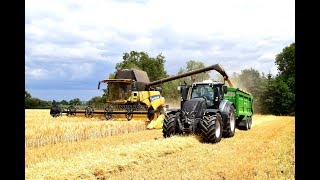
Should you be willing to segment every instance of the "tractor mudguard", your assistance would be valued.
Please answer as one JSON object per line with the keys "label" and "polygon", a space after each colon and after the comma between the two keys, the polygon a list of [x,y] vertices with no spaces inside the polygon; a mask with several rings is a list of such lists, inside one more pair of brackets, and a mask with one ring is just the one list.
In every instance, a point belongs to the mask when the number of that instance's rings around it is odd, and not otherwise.
{"label": "tractor mudguard", "polygon": [[205,111],[204,109],[204,114],[208,114],[213,115],[219,113],[220,113],[219,109],[206,109]]}
{"label": "tractor mudguard", "polygon": [[223,123],[226,124],[228,119],[229,119],[229,114],[230,108],[233,104],[233,103],[227,100],[222,100],[219,106],[219,109],[221,113],[222,117]]}
{"label": "tractor mudguard", "polygon": [[179,109],[167,109],[166,112],[168,116],[172,114],[172,115],[176,114],[178,111],[182,111]]}

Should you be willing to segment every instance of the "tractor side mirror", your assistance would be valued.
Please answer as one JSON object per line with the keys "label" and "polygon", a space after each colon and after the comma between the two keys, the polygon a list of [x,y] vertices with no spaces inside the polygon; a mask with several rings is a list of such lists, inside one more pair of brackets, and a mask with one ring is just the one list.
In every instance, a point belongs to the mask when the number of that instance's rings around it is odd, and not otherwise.
{"label": "tractor side mirror", "polygon": [[188,92],[190,87],[188,85],[187,87],[181,88],[181,96],[183,101],[187,100],[187,98]]}
{"label": "tractor side mirror", "polygon": [[228,89],[227,88],[226,84],[225,86],[224,84],[223,89],[224,94],[226,94]]}
{"label": "tractor side mirror", "polygon": [[99,80],[98,85],[98,89],[100,89],[101,80],[100,82]]}

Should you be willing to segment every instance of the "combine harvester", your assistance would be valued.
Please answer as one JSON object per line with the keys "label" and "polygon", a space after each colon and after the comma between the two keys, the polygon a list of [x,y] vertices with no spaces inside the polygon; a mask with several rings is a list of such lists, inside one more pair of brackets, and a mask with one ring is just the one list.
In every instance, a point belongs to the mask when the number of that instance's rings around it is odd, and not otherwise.
{"label": "combine harvester", "polygon": [[165,106],[165,101],[160,92],[161,88],[155,86],[167,82],[181,78],[213,70],[217,71],[225,77],[228,77],[222,67],[218,64],[214,65],[188,72],[182,74],[161,79],[156,81],[150,82],[147,74],[145,71],[133,69],[131,70],[118,70],[114,79],[107,79],[98,82],[98,89],[100,89],[100,83],[108,83],[107,89],[106,106],[101,109],[95,109],[91,106],[87,106],[84,110],[77,110],[74,106],[70,106],[66,109],[62,109],[57,104],[53,104],[50,111],[51,117],[57,117],[65,114],[70,117],[85,117],[90,118],[94,117],[107,120],[124,120],[128,121],[133,120],[141,120],[146,122],[148,129],[161,129],[163,125],[163,121],[167,113]]}

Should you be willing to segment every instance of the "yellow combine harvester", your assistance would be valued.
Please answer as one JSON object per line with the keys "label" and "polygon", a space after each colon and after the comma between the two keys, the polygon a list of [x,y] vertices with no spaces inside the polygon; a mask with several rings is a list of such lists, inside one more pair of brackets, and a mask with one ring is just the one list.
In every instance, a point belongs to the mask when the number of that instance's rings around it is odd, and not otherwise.
{"label": "yellow combine harvester", "polygon": [[142,120],[146,122],[148,129],[161,129],[166,114],[165,101],[164,97],[160,94],[161,88],[155,86],[166,82],[212,70],[216,70],[228,80],[224,69],[218,64],[203,68],[185,73],[151,82],[150,81],[146,72],[141,70],[134,69],[128,70],[118,70],[114,79],[107,79],[98,82],[98,89],[100,89],[100,83],[107,83],[107,97],[106,101],[107,103],[105,107],[100,109],[95,109],[91,106],[87,106],[84,110],[77,110],[74,106],[70,106],[66,109],[60,108],[57,104],[53,102],[50,112],[51,116],[54,117],[62,116],[64,113],[68,116],[86,117],[89,118],[95,117],[107,120],[124,120],[128,121],[133,120]]}

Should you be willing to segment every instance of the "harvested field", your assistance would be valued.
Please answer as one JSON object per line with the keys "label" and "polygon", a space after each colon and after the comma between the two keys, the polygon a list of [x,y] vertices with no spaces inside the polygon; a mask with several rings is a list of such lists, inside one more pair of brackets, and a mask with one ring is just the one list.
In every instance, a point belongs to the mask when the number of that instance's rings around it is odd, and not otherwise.
{"label": "harvested field", "polygon": [[[59,119],[50,118],[48,110],[26,110],[26,140],[31,137],[36,137],[40,140],[46,135],[53,138],[60,134],[76,134],[80,137],[87,137],[52,143],[44,143],[40,146],[36,146],[26,143],[25,163],[26,179],[146,179],[296,179],[294,170],[295,164],[294,137],[295,121],[294,117],[265,115],[254,115],[252,129],[248,131],[236,130],[235,136],[231,138],[223,138],[218,144],[205,144],[200,142],[197,136],[175,136],[164,140],[161,130],[145,130],[136,124],[128,124],[124,121],[118,122],[109,122],[93,119],[80,119],[63,117]],[[115,131],[120,133],[109,135],[100,131],[103,126],[105,133],[110,128],[119,129]],[[86,134],[84,130],[80,130],[84,126],[92,130]],[[118,125],[113,124],[108,127],[107,123],[119,123]],[[39,124],[36,119],[41,119]],[[118,130],[123,128],[127,130]]]}
{"label": "harvested field", "polygon": [[49,110],[26,110],[25,121],[25,147],[36,147],[63,142],[72,142],[82,140],[95,138],[99,138],[121,134],[140,131],[145,129],[145,122],[141,121],[126,121],[122,122],[114,121],[103,121],[99,119],[91,118],[91,119],[83,117],[68,117],[66,116],[54,118],[49,115]]}

